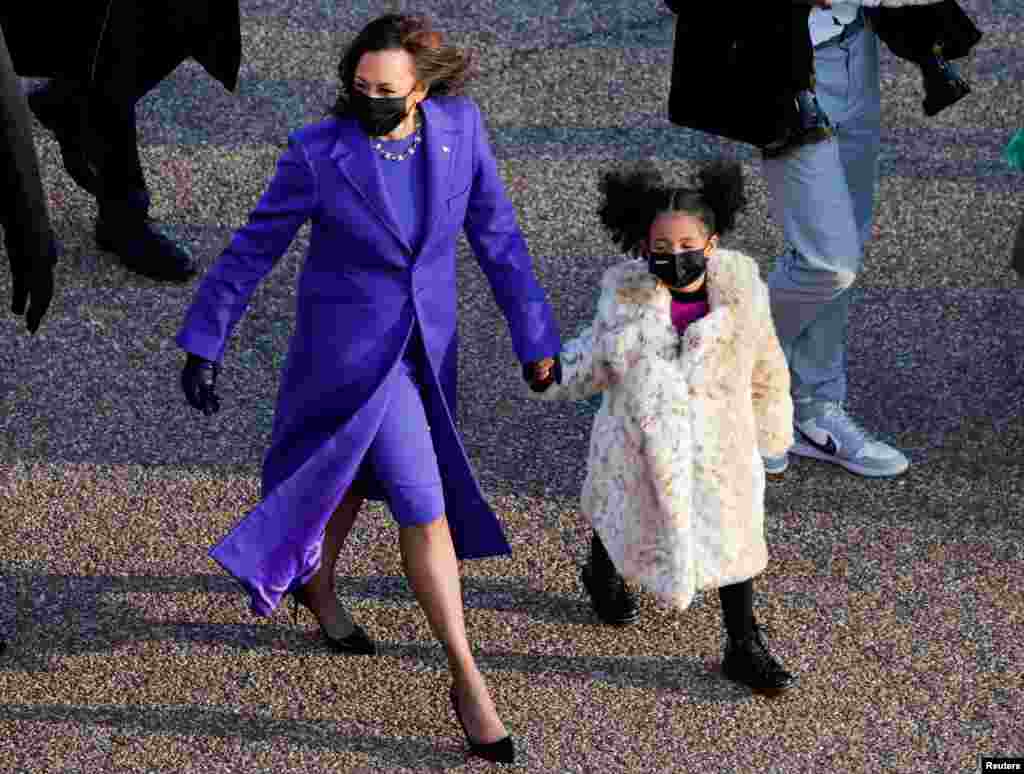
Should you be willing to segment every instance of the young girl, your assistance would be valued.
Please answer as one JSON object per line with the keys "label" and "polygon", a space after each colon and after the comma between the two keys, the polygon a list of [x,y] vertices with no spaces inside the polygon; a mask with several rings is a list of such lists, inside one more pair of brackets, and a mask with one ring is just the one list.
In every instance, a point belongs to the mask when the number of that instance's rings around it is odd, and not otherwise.
{"label": "young girl", "polygon": [[605,174],[600,218],[618,246],[642,260],[626,260],[606,270],[595,320],[580,336],[563,346],[554,384],[534,398],[580,401],[603,391],[603,401],[592,430],[587,474],[580,505],[594,528],[592,557],[582,576],[599,615],[608,622],[623,622],[635,614],[635,601],[623,588],[623,578],[643,585],[676,607],[685,610],[698,590],[718,587],[728,636],[722,672],[758,691],[775,692],[788,688],[795,680],[770,653],[752,611],[752,578],[767,566],[763,503],[765,476],[762,457],[783,454],[792,443],[792,406],[787,366],[772,324],[767,288],[753,259],[717,245],[744,203],[742,172],[738,164],[717,163],[702,169],[696,189],[666,188],[655,171],[643,168],[628,174]]}

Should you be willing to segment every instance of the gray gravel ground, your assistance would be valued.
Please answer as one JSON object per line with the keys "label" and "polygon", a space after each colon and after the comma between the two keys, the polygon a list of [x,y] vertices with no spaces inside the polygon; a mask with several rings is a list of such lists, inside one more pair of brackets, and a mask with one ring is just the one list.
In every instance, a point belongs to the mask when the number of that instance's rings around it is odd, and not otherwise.
{"label": "gray gravel ground", "polygon": [[[470,635],[527,770],[541,772],[974,772],[980,755],[1024,755],[1021,715],[1024,452],[1024,293],[1007,267],[1024,179],[1003,164],[999,153],[1024,116],[1024,7],[1016,0],[961,0],[989,35],[965,69],[976,94],[934,120],[923,118],[914,68],[884,54],[885,128],[876,235],[858,291],[850,338],[851,407],[868,427],[907,450],[914,466],[896,481],[869,481],[812,461],[797,460],[767,494],[770,565],[756,583],[756,611],[776,631],[770,642],[802,683],[782,700],[756,698],[717,675],[722,637],[716,593],[701,595],[686,613],[671,612],[645,594],[642,621],[622,631],[596,625],[578,585],[588,530],[577,511],[592,405],[539,405],[524,399],[505,325],[468,250],[462,251],[460,422],[471,457],[514,546],[512,558],[467,562],[463,568]],[[94,203],[64,175],[55,142],[39,128],[37,142],[63,252],[53,309],[34,338],[7,314],[0,327],[0,631],[11,644],[0,660],[0,772],[378,772],[475,771],[446,702],[446,668],[402,575],[395,530],[384,508],[367,508],[343,556],[339,593],[384,649],[377,660],[332,657],[319,642],[310,616],[293,628],[284,609],[267,621],[249,616],[241,591],[206,557],[206,551],[258,498],[258,468],[268,437],[280,363],[293,319],[293,285],[305,244],[304,233],[259,290],[226,353],[221,414],[205,420],[187,408],[176,381],[183,358],[172,341],[195,286],[163,286],[128,273],[93,243]],[[746,161],[752,204],[729,243],[759,256],[766,272],[783,239],[765,211],[765,193],[751,149],[672,128],[664,119],[672,19],[659,5],[587,0],[405,4],[243,0],[245,63],[239,94],[229,95],[188,63],[140,105],[143,154],[159,217],[209,265],[261,193],[287,132],[317,118],[332,98],[337,51],[369,17],[398,8],[427,11],[460,42],[478,46],[483,70],[471,93],[483,105],[511,196],[566,336],[590,320],[602,269],[617,260],[594,217],[597,174],[620,161],[652,156],[672,179],[685,180],[697,159],[720,153]],[[10,299],[9,277],[2,273],[0,299]]]}

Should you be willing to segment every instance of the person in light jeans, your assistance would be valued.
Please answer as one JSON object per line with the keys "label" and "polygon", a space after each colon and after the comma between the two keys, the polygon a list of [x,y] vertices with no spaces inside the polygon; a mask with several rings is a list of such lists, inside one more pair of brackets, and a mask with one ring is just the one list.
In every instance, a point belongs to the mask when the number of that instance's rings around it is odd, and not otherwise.
{"label": "person in light jeans", "polygon": [[[783,226],[787,247],[768,278],[775,327],[790,367],[794,406],[795,440],[790,453],[835,463],[859,475],[880,477],[897,475],[908,469],[908,458],[896,448],[872,437],[847,412],[847,335],[851,289],[862,267],[864,247],[871,235],[880,142],[879,40],[859,6],[819,1],[811,12],[809,24],[814,46],[815,93],[834,130],[831,138],[799,146],[783,156],[762,160],[772,216]],[[765,459],[766,473],[777,475],[787,469],[788,455]]]}

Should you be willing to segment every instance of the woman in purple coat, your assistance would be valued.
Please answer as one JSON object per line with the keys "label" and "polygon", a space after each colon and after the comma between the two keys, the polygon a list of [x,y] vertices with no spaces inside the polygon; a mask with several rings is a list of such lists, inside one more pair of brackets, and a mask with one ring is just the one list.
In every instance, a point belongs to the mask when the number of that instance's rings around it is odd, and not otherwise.
{"label": "woman in purple coat", "polygon": [[374,653],[374,645],[340,606],[334,592],[335,563],[364,499],[385,500],[399,525],[400,547],[408,579],[436,637],[445,645],[453,678],[451,701],[475,754],[510,761],[513,749],[472,655],[465,631],[457,560],[510,553],[501,525],[478,487],[456,428],[456,240],[463,228],[507,321],[525,376],[538,390],[556,378],[560,336],[504,189],[478,107],[470,99],[450,95],[466,78],[467,56],[444,44],[424,19],[389,14],[370,23],[357,37],[339,65],[341,91],[333,117],[295,132],[259,205],[202,282],[176,341],[189,354],[181,382],[192,405],[208,414],[217,410],[216,377],[227,339],[255,289],[307,220],[312,222],[311,244],[299,279],[295,329],[284,368],[270,446],[263,465],[261,502],[212,550],[210,555],[245,586],[257,615],[269,615],[287,593],[314,613],[329,644],[339,652]]}

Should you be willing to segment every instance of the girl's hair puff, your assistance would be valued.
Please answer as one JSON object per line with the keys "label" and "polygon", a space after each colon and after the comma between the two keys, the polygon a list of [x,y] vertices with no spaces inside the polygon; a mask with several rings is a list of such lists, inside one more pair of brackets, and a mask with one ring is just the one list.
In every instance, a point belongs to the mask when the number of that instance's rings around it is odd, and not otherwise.
{"label": "girl's hair puff", "polygon": [[705,202],[712,214],[713,222],[704,221],[709,233],[723,235],[734,228],[738,213],[745,208],[747,202],[746,198],[743,173],[741,164],[734,161],[730,162],[718,160],[707,164],[700,169],[697,174],[701,199]]}
{"label": "girl's hair puff", "polygon": [[697,186],[693,188],[666,187],[658,170],[649,162],[627,170],[604,173],[599,185],[603,199],[598,211],[599,218],[614,242],[629,254],[637,254],[643,242],[648,238],[650,227],[658,214],[681,213],[695,217],[704,225],[709,235],[722,235],[734,228],[737,214],[746,206],[742,168],[738,162],[715,161],[705,164],[695,175]]}
{"label": "girl's hair puff", "polygon": [[602,203],[598,210],[598,216],[614,242],[626,253],[635,253],[647,236],[660,202],[664,201],[665,190],[660,172],[651,163],[644,163],[631,169],[606,172],[599,181],[599,189],[602,195]]}

